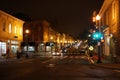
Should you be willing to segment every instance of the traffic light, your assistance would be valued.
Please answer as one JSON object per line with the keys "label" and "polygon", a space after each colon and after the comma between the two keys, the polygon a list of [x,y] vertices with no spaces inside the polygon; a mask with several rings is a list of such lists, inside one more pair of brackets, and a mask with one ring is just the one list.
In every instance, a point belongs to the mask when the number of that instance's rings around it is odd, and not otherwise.
{"label": "traffic light", "polygon": [[103,38],[103,34],[100,32],[95,32],[95,34],[94,32],[92,36],[93,38],[93,39],[97,40],[101,40]]}

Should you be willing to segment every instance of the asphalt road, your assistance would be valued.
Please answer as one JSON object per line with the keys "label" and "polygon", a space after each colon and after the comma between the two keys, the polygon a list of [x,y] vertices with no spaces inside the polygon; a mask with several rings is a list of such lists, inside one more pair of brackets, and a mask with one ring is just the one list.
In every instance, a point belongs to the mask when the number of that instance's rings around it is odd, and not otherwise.
{"label": "asphalt road", "polygon": [[65,56],[61,58],[62,57],[57,57],[53,56],[55,57],[39,57],[30,59],[18,60],[10,62],[4,62],[0,63],[0,80],[120,80],[120,72],[119,70],[115,70],[101,67],[99,67],[89,63],[89,62],[85,56]]}

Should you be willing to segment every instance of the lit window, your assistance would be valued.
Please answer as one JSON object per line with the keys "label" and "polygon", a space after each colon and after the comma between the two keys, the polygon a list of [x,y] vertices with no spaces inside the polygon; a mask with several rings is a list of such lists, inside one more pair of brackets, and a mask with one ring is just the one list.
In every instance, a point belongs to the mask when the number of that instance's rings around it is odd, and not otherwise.
{"label": "lit window", "polygon": [[10,43],[10,42],[9,38],[7,42]]}
{"label": "lit window", "polygon": [[5,54],[6,52],[6,43],[4,42],[0,42],[0,53]]}
{"label": "lit window", "polygon": [[11,40],[11,44],[18,44],[18,41],[15,41]]}
{"label": "lit window", "polygon": [[12,31],[12,26],[13,25],[9,24],[9,33],[13,32]]}
{"label": "lit window", "polygon": [[20,35],[22,35],[22,28],[20,28]]}
{"label": "lit window", "polygon": [[15,35],[17,32],[17,27],[15,25]]}
{"label": "lit window", "polygon": [[112,7],[112,17],[114,20],[115,16],[115,2],[113,2]]}

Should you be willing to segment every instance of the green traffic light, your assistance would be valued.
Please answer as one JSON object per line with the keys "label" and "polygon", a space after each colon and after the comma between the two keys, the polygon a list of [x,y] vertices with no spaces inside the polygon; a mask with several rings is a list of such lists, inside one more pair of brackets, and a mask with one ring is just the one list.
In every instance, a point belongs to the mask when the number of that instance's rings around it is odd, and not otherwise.
{"label": "green traffic light", "polygon": [[97,32],[93,33],[93,37],[92,35],[93,39],[98,40],[102,38],[103,36],[101,32]]}

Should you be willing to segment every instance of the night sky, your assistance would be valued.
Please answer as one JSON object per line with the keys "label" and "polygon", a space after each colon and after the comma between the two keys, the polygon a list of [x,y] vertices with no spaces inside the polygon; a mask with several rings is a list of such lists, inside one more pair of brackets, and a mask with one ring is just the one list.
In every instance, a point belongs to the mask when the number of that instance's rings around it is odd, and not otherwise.
{"label": "night sky", "polygon": [[104,0],[0,0],[0,9],[6,12],[11,14],[14,13],[23,13],[31,17],[32,20],[36,20],[45,19],[49,20],[51,24],[54,29],[60,32],[65,32],[70,34],[71,35],[78,36],[78,34],[80,34],[84,31],[90,29],[92,26],[92,14],[94,10],[99,11],[99,10],[101,7]]}

